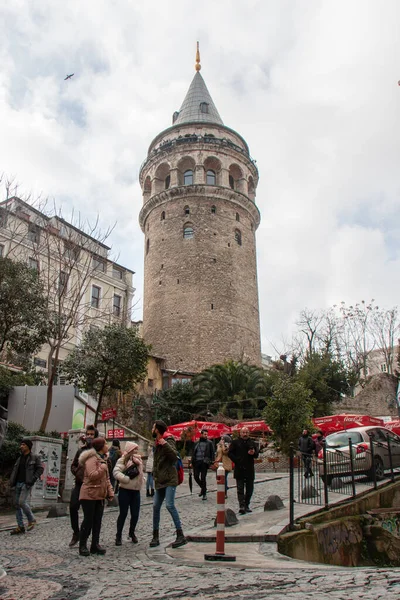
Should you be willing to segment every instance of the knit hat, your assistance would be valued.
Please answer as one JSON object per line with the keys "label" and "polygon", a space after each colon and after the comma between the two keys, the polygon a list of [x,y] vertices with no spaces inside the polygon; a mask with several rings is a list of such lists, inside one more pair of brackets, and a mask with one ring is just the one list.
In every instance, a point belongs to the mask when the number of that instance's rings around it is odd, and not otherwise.
{"label": "knit hat", "polygon": [[112,446],[120,448],[120,440],[118,439],[113,439],[112,444]]}
{"label": "knit hat", "polygon": [[20,443],[21,445],[22,443],[25,444],[31,451],[33,444],[31,440],[26,438],[23,438]]}
{"label": "knit hat", "polygon": [[138,444],[134,443],[136,442],[127,441],[125,445],[124,454],[125,455],[137,449],[138,448]]}
{"label": "knit hat", "polygon": [[105,438],[103,437],[100,437],[93,439],[91,446],[97,451],[95,452],[100,452],[103,448],[106,442]]}

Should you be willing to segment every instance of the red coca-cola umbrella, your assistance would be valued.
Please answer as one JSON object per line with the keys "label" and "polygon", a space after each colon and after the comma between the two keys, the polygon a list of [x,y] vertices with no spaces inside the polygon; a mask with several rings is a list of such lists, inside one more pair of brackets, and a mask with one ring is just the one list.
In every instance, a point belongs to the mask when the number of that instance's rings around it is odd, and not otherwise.
{"label": "red coca-cola umbrella", "polygon": [[395,434],[400,436],[400,420],[398,419],[394,419],[394,420],[387,422],[383,423],[385,428],[390,430],[391,431]]}
{"label": "red coca-cola umbrella", "polygon": [[331,433],[356,427],[371,426],[384,426],[383,420],[379,418],[366,415],[350,414],[345,413],[341,414],[314,418],[312,420],[315,426],[322,431],[325,435],[329,435]]}
{"label": "red coca-cola umbrella", "polygon": [[198,421],[193,420],[188,422],[172,425],[168,427],[167,432],[175,437],[176,440],[180,440],[183,434],[189,439],[196,442],[200,437],[200,433],[202,429],[207,429],[209,439],[218,438],[223,435],[231,433],[231,428],[225,424],[212,422]]}
{"label": "red coca-cola umbrella", "polygon": [[271,433],[270,427],[262,419],[257,421],[247,421],[241,422],[232,427],[232,431],[238,431],[245,427],[248,428],[250,433],[256,432],[260,432]]}

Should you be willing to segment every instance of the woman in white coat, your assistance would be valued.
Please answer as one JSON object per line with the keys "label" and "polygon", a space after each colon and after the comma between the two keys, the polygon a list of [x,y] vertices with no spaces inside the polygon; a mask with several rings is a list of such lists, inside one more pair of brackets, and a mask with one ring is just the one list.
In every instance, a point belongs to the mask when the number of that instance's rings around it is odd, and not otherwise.
{"label": "woman in white coat", "polygon": [[116,546],[122,545],[122,532],[129,509],[131,516],[129,531],[129,535],[133,543],[139,543],[135,534],[135,529],[139,518],[140,508],[140,493],[144,480],[142,459],[138,453],[138,444],[128,441],[125,446],[125,450],[122,457],[118,460],[113,471],[114,478],[119,482],[119,493],[118,497],[119,503],[119,515],[117,521]]}

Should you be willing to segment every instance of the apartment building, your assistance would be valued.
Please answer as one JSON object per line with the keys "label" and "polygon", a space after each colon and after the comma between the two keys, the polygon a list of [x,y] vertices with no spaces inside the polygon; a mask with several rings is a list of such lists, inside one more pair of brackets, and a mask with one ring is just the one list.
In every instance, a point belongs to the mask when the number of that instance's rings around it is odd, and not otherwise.
{"label": "apartment building", "polygon": [[[30,205],[19,198],[13,197],[0,203],[0,256],[24,262],[37,272],[43,284],[48,301],[48,308],[63,338],[58,358],[58,364],[62,362],[71,349],[79,343],[86,328],[95,326],[101,327],[108,323],[121,322],[131,327],[131,310],[134,291],[132,284],[133,271],[109,259],[110,249],[104,242],[108,234],[101,235],[97,226],[92,227],[77,220],[74,224],[63,219],[61,215],[51,215]],[[50,346],[45,344],[32,360],[38,369],[48,371],[51,358]]]}

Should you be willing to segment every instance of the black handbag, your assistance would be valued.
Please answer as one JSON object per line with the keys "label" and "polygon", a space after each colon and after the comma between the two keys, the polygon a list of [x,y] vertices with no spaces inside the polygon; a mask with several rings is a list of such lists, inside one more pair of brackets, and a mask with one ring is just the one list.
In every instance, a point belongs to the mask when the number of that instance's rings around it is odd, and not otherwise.
{"label": "black handbag", "polygon": [[132,479],[136,478],[139,474],[139,469],[137,465],[136,464],[132,464],[125,472],[124,474],[128,476],[131,480]]}

